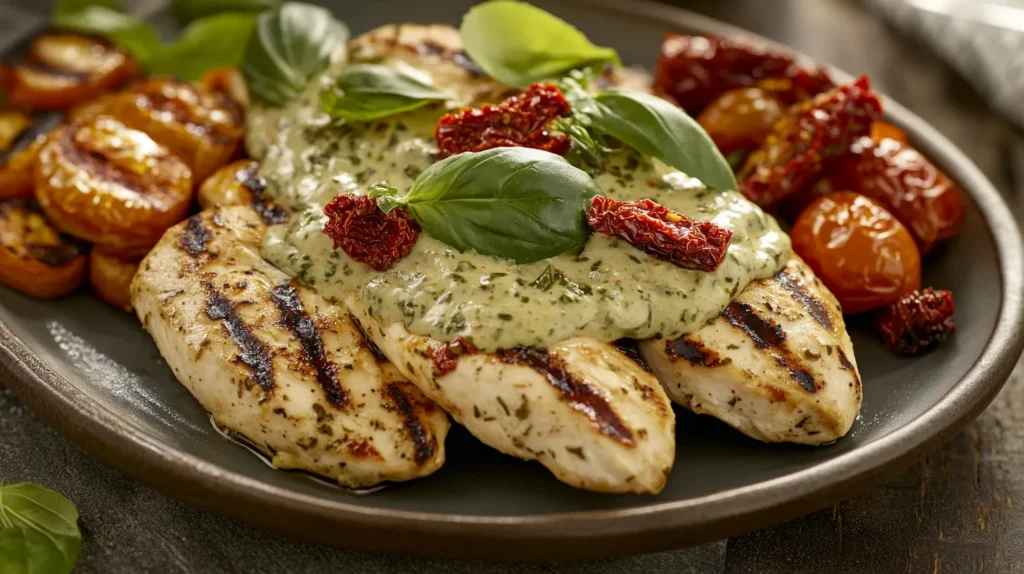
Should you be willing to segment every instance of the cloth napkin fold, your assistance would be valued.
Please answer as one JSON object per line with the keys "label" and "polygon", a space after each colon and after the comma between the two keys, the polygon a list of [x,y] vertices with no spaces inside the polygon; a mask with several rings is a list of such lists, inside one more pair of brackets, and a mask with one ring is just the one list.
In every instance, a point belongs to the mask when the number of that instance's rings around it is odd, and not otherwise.
{"label": "cloth napkin fold", "polygon": [[883,17],[931,47],[973,84],[989,101],[991,105],[1019,126],[1024,127],[1024,0],[868,0],[868,4]]}

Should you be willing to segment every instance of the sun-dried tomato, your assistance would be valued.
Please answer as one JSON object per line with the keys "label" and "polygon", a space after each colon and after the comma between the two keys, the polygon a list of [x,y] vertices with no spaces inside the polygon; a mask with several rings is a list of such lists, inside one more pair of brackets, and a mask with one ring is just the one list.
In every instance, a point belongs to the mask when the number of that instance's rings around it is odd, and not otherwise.
{"label": "sun-dried tomato", "polygon": [[696,221],[647,199],[625,202],[615,200],[599,195],[593,201],[586,215],[588,223],[596,232],[620,237],[646,253],[684,268],[710,272],[716,270],[724,260],[733,232],[708,221]]}
{"label": "sun-dried tomato", "polygon": [[377,201],[369,197],[350,194],[336,196],[323,210],[329,219],[322,231],[333,239],[334,249],[340,248],[353,260],[366,264],[378,271],[385,271],[410,252],[420,233],[420,227],[411,216],[401,209],[395,209],[386,214],[378,208]]}
{"label": "sun-dried tomato", "polygon": [[447,343],[435,344],[431,352],[431,358],[440,376],[447,374],[452,371],[457,367],[459,357],[466,355],[471,355],[479,352],[478,348],[463,337],[459,337],[453,341]]}
{"label": "sun-dried tomato", "polygon": [[467,108],[443,116],[436,125],[434,135],[439,147],[439,157],[443,158],[463,152],[478,152],[497,147],[530,147],[561,155],[567,154],[571,147],[571,139],[566,135],[548,131],[548,124],[557,118],[570,116],[572,109],[556,85],[535,83],[523,94],[511,97],[496,105],[486,105],[480,108]]}
{"label": "sun-dried tomato", "polygon": [[954,183],[913,147],[894,139],[885,138],[877,142],[863,136],[851,146],[850,155],[840,163],[833,181],[833,187],[855,191],[871,198],[885,207],[910,230],[922,254],[928,253],[936,243],[954,236],[962,226],[964,211],[960,190]]}
{"label": "sun-dried tomato", "polygon": [[690,114],[695,115],[726,90],[755,86],[772,91],[788,105],[831,89],[834,85],[826,70],[819,68],[807,68],[796,63],[792,54],[781,50],[758,47],[739,40],[707,36],[693,36],[670,33],[664,38],[656,68],[654,86],[656,92],[674,100]]}
{"label": "sun-dried tomato", "polygon": [[785,118],[777,123],[773,131],[758,150],[751,154],[739,175],[741,190],[747,198],[766,208],[774,207],[780,200],[797,192],[817,179],[825,169],[845,156],[852,143],[870,130],[871,123],[881,117],[881,103],[877,94],[871,90],[868,77],[862,76],[852,84],[838,87],[807,101],[796,104],[790,109]]}
{"label": "sun-dried tomato", "polygon": [[927,288],[906,295],[893,304],[879,312],[875,321],[876,328],[884,341],[893,352],[903,355],[913,355],[937,346],[947,339],[955,329],[955,306],[950,291]]}

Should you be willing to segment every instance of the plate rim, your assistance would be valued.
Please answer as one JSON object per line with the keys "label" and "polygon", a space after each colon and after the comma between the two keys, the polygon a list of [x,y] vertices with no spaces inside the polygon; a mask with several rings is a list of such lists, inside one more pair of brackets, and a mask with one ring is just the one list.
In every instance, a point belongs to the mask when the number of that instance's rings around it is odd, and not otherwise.
{"label": "plate rim", "polygon": [[[725,537],[767,526],[816,510],[910,464],[946,441],[991,402],[1011,373],[1024,347],[1024,330],[1014,328],[1024,322],[1024,258],[1024,243],[1014,217],[997,190],[966,155],[933,127],[899,104],[885,97],[886,117],[909,131],[920,149],[956,180],[977,207],[996,248],[1002,293],[997,321],[980,356],[955,386],[925,413],[889,435],[807,469],[770,480],[699,497],[622,509],[577,511],[528,515],[464,515],[363,507],[302,494],[269,485],[179,451],[165,449],[156,437],[102,407],[51,368],[0,321],[0,371],[8,387],[45,421],[80,446],[134,478],[165,493],[223,515],[227,515],[284,534],[343,547],[386,552],[514,560],[593,558],[664,550]],[[611,12],[621,17],[651,21],[661,26],[750,39],[760,44],[782,46],[754,33],[683,9],[644,0],[556,0],[560,3]],[[833,68],[840,78],[852,77]]]}

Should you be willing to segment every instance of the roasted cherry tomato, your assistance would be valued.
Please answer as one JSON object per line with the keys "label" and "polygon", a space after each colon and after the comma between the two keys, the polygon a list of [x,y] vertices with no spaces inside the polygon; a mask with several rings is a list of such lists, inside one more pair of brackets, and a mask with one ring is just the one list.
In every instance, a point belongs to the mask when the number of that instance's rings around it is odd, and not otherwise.
{"label": "roasted cherry tomato", "polygon": [[224,93],[213,91],[201,85],[168,78],[151,78],[138,83],[122,93],[114,104],[112,114],[129,126],[144,132],[179,156],[192,170],[196,182],[201,181],[218,168],[230,161],[239,149],[244,129],[242,108]]}
{"label": "roasted cherry tomato", "polygon": [[758,85],[770,89],[788,105],[814,96],[833,87],[832,81],[825,69],[804,67],[798,64],[791,53],[756,46],[740,40],[708,36],[692,36],[670,33],[664,38],[655,71],[654,86],[655,92],[672,99],[691,114],[696,114],[717,97],[727,90]]}
{"label": "roasted cherry tomato", "polygon": [[226,67],[213,69],[206,72],[200,77],[199,82],[211,91],[223,93],[227,95],[244,109],[249,107],[250,101],[246,83],[240,71],[235,68]]}
{"label": "roasted cherry tomato", "polygon": [[77,104],[68,110],[66,120],[70,123],[83,123],[98,116],[103,114],[110,115],[114,101],[118,98],[117,94],[112,92],[108,92],[86,101]]}
{"label": "roasted cherry tomato", "polygon": [[959,188],[913,147],[893,139],[886,138],[876,143],[869,138],[861,138],[853,145],[851,157],[840,164],[835,181],[837,187],[852,190],[872,198],[894,214],[912,233],[922,254],[927,254],[937,243],[958,233],[962,225],[964,210]]}
{"label": "roasted cherry tomato", "polygon": [[84,281],[86,270],[86,256],[76,242],[60,234],[46,219],[42,214],[23,203],[24,202],[0,202],[0,283],[32,296],[45,299],[59,297],[76,289]]}
{"label": "roasted cherry tomato", "polygon": [[130,292],[130,285],[139,265],[138,260],[128,260],[112,255],[104,253],[101,249],[94,249],[89,256],[89,280],[93,290],[100,299],[120,309],[127,311],[131,311]]}
{"label": "roasted cherry tomato", "polygon": [[47,138],[47,134],[41,134],[25,146],[12,152],[4,163],[0,165],[0,199],[26,199],[32,196],[34,185],[34,171],[39,152]]}
{"label": "roasted cherry tomato", "polygon": [[139,70],[133,59],[124,51],[101,39],[69,33],[41,34],[32,43],[25,63],[14,66],[6,75],[7,102],[11,107],[37,109],[65,109],[93,97],[102,92],[114,88],[139,74]]}
{"label": "roasted cherry tomato", "polygon": [[698,117],[698,121],[711,137],[721,152],[727,155],[737,150],[756,149],[772,131],[774,124],[784,115],[784,108],[772,94],[759,88],[743,88],[725,92],[705,108]]}
{"label": "roasted cherry tomato", "polygon": [[251,160],[238,160],[219,169],[206,179],[200,187],[197,198],[200,206],[204,209],[215,207],[238,205],[247,205],[256,210],[268,225],[282,223],[287,220],[287,212],[276,204],[265,194],[266,182],[264,178],[258,175],[258,163]]}
{"label": "roasted cherry tomato", "polygon": [[13,110],[0,111],[0,153],[6,152],[12,148],[18,137],[34,123],[31,117],[21,112]]}
{"label": "roasted cherry tomato", "polygon": [[198,203],[202,209],[217,207],[240,205],[250,205],[254,198],[253,187],[265,187],[265,182],[256,182],[260,178],[257,174],[258,162],[251,160],[238,160],[220,168],[202,182],[197,195]]}
{"label": "roasted cherry tomato", "polygon": [[800,215],[790,231],[794,251],[805,260],[841,303],[844,313],[853,314],[892,304],[901,296],[920,288],[920,255],[912,237],[905,227],[885,209],[870,199],[855,193],[843,191],[817,198]]}
{"label": "roasted cherry tomato", "polygon": [[905,144],[909,142],[908,136],[901,128],[883,121],[876,121],[871,123],[870,136],[873,141],[878,142],[884,139],[890,139],[898,141]]}
{"label": "roasted cherry tomato", "polygon": [[130,257],[141,254],[161,237],[165,230],[186,216],[192,194],[192,179],[189,169],[182,161],[141,131],[130,129],[116,119],[101,115],[82,124],[70,124],[57,128],[43,147],[35,171],[36,197],[54,225],[68,233],[100,245],[109,253]]}

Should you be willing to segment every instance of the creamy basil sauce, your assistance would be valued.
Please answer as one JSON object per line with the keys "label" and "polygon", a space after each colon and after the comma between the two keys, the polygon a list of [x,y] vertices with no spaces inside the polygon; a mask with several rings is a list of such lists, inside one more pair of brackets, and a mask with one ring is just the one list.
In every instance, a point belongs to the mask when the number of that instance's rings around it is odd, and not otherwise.
{"label": "creamy basil sauce", "polygon": [[[522,266],[472,252],[461,253],[422,233],[411,253],[385,272],[377,272],[332,248],[332,240],[323,233],[323,205],[340,193],[363,193],[375,182],[384,181],[401,190],[408,190],[417,175],[434,161],[433,127],[444,108],[437,106],[372,123],[333,124],[318,108],[316,85],[303,98],[282,110],[255,110],[249,114],[248,147],[254,157],[261,157],[261,174],[267,178],[269,193],[296,212],[289,224],[269,228],[262,251],[267,260],[337,302],[354,290],[369,308],[371,314],[385,325],[401,321],[411,332],[447,341],[462,335],[484,351],[523,345],[544,347],[576,335],[609,341],[624,337],[641,339],[678,336],[715,317],[749,282],[776,274],[790,254],[790,241],[774,220],[736,192],[706,189],[696,180],[625,149],[611,154],[595,180],[607,196],[624,201],[647,198],[695,219],[710,220],[734,232],[726,260],[713,274],[683,269],[650,256],[617,238],[594,234],[581,251]],[[458,96],[466,105],[476,99],[464,90]],[[431,69],[435,84],[447,89],[448,85]]]}

